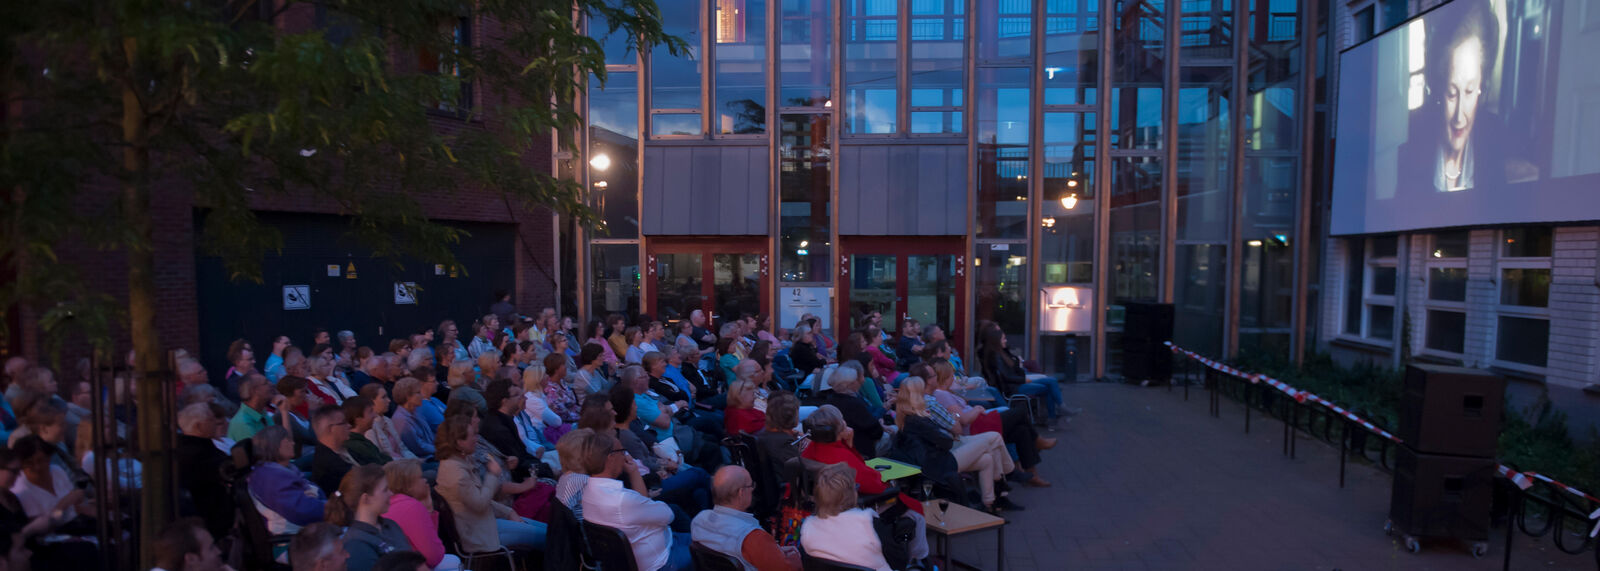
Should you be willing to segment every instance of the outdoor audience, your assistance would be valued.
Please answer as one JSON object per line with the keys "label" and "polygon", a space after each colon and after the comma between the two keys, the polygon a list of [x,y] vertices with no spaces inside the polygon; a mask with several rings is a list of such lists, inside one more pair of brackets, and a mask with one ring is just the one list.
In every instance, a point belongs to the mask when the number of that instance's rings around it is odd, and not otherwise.
{"label": "outdoor audience", "polygon": [[[182,516],[156,538],[155,562],[164,570],[224,569],[219,551],[241,539],[238,514],[256,518],[277,541],[270,555],[297,570],[460,569],[463,556],[509,548],[516,557],[541,557],[548,541],[583,542],[584,530],[550,522],[556,503],[578,521],[614,528],[629,540],[633,559],[643,571],[690,569],[691,541],[735,560],[743,569],[792,571],[802,568],[801,556],[880,569],[929,568],[921,499],[899,492],[865,461],[885,455],[919,465],[942,498],[996,512],[1022,508],[1009,499],[1009,481],[1047,487],[1037,471],[1041,453],[1056,443],[1039,435],[1025,409],[995,408],[1006,394],[1036,395],[1054,415],[1061,400],[1054,381],[1027,374],[997,328],[981,326],[983,377],[966,377],[940,326],[907,320],[893,337],[882,332],[876,312],[862,312],[862,329],[827,336],[815,316],[806,315],[792,328],[778,328],[771,317],[742,316],[714,325],[700,309],[668,324],[651,316],[610,315],[581,335],[551,307],[524,318],[502,294],[487,314],[460,327],[452,320],[365,346],[352,331],[315,330],[309,350],[293,345],[290,334],[273,336],[261,369],[248,340],[234,340],[223,356],[229,369],[214,379],[193,355],[177,353],[176,466]],[[13,357],[3,362],[0,434],[0,528],[20,530],[22,539],[52,533],[93,535],[98,504],[86,487],[93,469],[94,371],[83,370],[63,384],[49,368]],[[114,451],[134,423],[130,376],[121,376],[112,405],[119,421],[100,445]],[[779,535],[775,503],[804,506],[816,507],[795,529]],[[873,520],[913,523],[908,541],[882,541]],[[735,456],[721,444],[728,435],[748,439],[756,454]],[[974,473],[978,492],[968,497],[958,473]],[[73,562],[70,554],[44,554],[51,562]],[[788,489],[798,482],[816,482],[813,489]]]}

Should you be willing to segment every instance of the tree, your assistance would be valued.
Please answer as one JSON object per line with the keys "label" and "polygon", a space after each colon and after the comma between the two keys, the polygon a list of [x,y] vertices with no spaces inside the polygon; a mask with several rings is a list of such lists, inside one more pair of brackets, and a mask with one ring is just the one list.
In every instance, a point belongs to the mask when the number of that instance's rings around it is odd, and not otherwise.
{"label": "tree", "polygon": [[[0,262],[13,280],[0,286],[0,312],[15,303],[39,309],[43,326],[57,340],[68,322],[100,348],[108,347],[112,331],[125,326],[135,348],[140,402],[158,402],[166,379],[166,349],[155,328],[156,299],[152,196],[188,191],[207,214],[198,235],[208,254],[220,256],[235,280],[260,280],[260,256],[281,246],[283,236],[257,219],[251,205],[257,194],[306,193],[336,205],[351,218],[350,234],[382,257],[450,264],[461,232],[426,219],[416,197],[468,187],[495,192],[520,205],[553,207],[591,225],[596,220],[577,185],[527,168],[536,139],[582,127],[574,103],[587,75],[605,76],[602,47],[573,26],[579,14],[598,17],[636,46],[665,45],[675,53],[687,53],[684,41],[664,34],[654,0],[81,0],[5,3],[0,8],[0,89],[6,102],[0,140],[0,188],[5,189]],[[138,433],[145,467],[141,530],[147,541],[171,516],[170,463],[164,446],[168,419],[142,413]],[[62,244],[121,251],[128,259],[126,303],[86,285],[82,269],[60,262]],[[440,112],[462,116],[481,128],[437,130],[430,117]],[[287,22],[315,22],[298,30]]]}

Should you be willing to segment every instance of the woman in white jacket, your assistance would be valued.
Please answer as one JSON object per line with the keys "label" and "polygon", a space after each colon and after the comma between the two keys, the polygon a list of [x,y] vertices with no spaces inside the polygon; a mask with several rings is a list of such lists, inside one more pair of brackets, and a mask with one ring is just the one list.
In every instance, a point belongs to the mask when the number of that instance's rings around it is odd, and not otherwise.
{"label": "woman in white jacket", "polygon": [[858,502],[854,469],[843,463],[827,465],[819,471],[815,488],[816,512],[804,520],[800,529],[800,544],[809,557],[871,568],[880,571],[892,571],[883,554],[873,522],[877,515],[873,510],[855,507]]}

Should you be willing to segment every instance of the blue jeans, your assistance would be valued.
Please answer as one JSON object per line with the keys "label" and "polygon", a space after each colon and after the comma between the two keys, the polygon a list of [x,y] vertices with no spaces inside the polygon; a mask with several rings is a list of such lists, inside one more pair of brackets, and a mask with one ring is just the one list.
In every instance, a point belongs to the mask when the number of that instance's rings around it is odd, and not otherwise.
{"label": "blue jeans", "polygon": [[1046,408],[1049,418],[1055,418],[1059,416],[1057,408],[1062,402],[1059,381],[1050,378],[1025,383],[1018,388],[1018,392],[1031,396],[1046,396],[1045,400]]}
{"label": "blue jeans", "polygon": [[499,538],[502,545],[509,548],[530,548],[536,550],[543,551],[546,543],[546,523],[525,519],[521,523],[503,519],[497,519],[496,522]]}
{"label": "blue jeans", "polygon": [[678,505],[691,516],[710,507],[710,494],[711,476],[705,470],[695,466],[683,464],[677,473],[672,476],[662,480],[660,500]]}
{"label": "blue jeans", "polygon": [[690,547],[692,539],[689,533],[672,532],[672,543],[667,564],[660,571],[689,571],[693,569]]}

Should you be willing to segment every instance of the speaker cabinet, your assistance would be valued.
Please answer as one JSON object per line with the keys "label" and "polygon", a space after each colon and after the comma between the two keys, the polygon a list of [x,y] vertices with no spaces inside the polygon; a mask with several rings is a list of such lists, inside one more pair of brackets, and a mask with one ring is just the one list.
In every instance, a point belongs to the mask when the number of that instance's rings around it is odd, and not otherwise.
{"label": "speaker cabinet", "polygon": [[1495,469],[1494,459],[1488,458],[1449,456],[1421,453],[1401,445],[1397,450],[1390,511],[1390,520],[1398,531],[1412,536],[1433,537],[1449,537],[1472,541],[1488,540]]}
{"label": "speaker cabinet", "polygon": [[1505,381],[1503,377],[1476,370],[1437,365],[1416,364],[1407,366],[1402,399],[1399,437],[1409,446],[1421,453],[1485,457],[1495,457],[1504,403]]}
{"label": "speaker cabinet", "polygon": [[1144,303],[1124,303],[1124,326],[1120,344],[1122,351],[1122,373],[1125,378],[1135,380],[1170,381],[1173,357],[1163,343],[1172,340],[1174,317],[1174,307],[1170,304]]}

